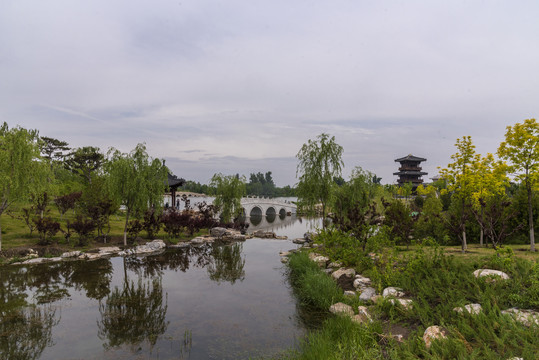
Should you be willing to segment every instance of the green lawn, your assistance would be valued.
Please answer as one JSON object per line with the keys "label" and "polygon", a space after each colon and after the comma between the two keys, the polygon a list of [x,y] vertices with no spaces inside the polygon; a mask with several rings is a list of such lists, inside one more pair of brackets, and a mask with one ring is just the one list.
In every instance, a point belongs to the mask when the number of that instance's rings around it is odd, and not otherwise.
{"label": "green lawn", "polygon": [[[0,221],[2,230],[2,249],[5,254],[11,250],[30,247],[38,247],[39,235],[35,229],[31,235],[29,228],[21,217],[22,213],[20,206],[11,208],[9,212],[4,214],[0,217]],[[121,210],[110,217],[110,228],[109,239],[106,245],[118,245],[123,245],[123,234],[125,223],[125,215]],[[58,232],[53,238],[53,247],[64,249],[70,249],[75,248],[79,250],[84,250],[105,245],[100,241],[90,240],[86,246],[82,247],[78,247],[78,235],[74,232],[69,243],[66,240],[62,232]],[[62,229],[66,230],[66,224],[68,220],[73,221],[77,215],[73,211],[69,211],[62,217],[56,208],[50,207],[45,215],[52,218],[60,223]],[[168,234],[163,230],[158,233],[157,238],[169,241],[175,243],[179,241],[187,240],[202,233],[197,233],[190,237],[188,233],[182,233],[180,238],[170,238]],[[147,238],[146,231],[141,231],[138,236],[146,241],[153,240]],[[95,231],[91,239],[96,237],[98,231]]]}

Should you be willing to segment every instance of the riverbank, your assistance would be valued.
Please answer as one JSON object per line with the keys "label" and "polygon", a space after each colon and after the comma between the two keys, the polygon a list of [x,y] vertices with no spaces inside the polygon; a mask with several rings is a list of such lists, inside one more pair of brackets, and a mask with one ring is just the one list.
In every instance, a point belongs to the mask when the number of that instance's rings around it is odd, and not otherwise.
{"label": "riverbank", "polygon": [[[539,358],[539,268],[535,255],[531,260],[516,256],[512,250],[490,251],[490,256],[482,254],[460,257],[439,247],[416,247],[413,251],[401,252],[385,249],[360,257],[360,262],[343,269],[341,259],[326,256],[332,252],[324,249],[322,239],[318,239],[318,247],[289,255],[288,268],[290,282],[305,318],[321,319],[300,344],[298,350],[292,350],[283,358],[292,359],[392,359],[415,358],[444,359],[534,359]],[[475,277],[486,268],[503,271],[507,274],[508,280],[494,276]],[[389,286],[397,289],[388,291]]]}

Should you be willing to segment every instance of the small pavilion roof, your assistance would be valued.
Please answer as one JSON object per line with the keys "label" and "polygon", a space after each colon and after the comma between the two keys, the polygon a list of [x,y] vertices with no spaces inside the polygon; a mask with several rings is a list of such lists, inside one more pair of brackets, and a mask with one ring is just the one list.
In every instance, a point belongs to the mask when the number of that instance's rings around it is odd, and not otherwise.
{"label": "small pavilion roof", "polygon": [[415,161],[420,162],[428,160],[425,158],[418,157],[411,154],[410,154],[406,156],[398,159],[395,159],[395,162],[411,161]]}
{"label": "small pavilion roof", "polygon": [[178,177],[169,173],[168,172],[168,176],[167,183],[168,187],[172,189],[172,188],[176,189],[181,186],[186,182],[185,179],[182,178],[178,178]]}

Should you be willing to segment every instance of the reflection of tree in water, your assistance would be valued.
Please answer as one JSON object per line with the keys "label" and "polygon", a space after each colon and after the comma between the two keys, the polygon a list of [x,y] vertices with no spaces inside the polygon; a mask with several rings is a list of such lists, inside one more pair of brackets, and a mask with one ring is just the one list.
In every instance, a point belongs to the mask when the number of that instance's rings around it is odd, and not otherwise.
{"label": "reflection of tree in water", "polygon": [[226,281],[233,284],[238,280],[243,281],[245,277],[244,264],[245,266],[245,259],[242,255],[243,245],[239,243],[228,246],[215,246],[212,251],[213,261],[208,265],[207,269],[210,279],[217,282]]}
{"label": "reflection of tree in water", "polygon": [[127,269],[135,272],[140,276],[147,278],[162,276],[164,270],[179,270],[183,272],[187,271],[191,266],[200,267],[206,267],[212,260],[212,251],[213,245],[209,244],[204,244],[199,246],[192,246],[180,249],[170,250],[158,255],[154,255],[143,257],[127,257],[125,263]]}
{"label": "reflection of tree in water", "polygon": [[145,283],[139,278],[138,282],[129,281],[126,277],[123,288],[115,288],[104,302],[100,302],[99,310],[102,318],[98,323],[98,337],[106,342],[103,347],[109,348],[127,344],[133,347],[147,340],[153,348],[159,336],[165,333],[168,325],[166,321],[167,301],[163,302],[163,290],[161,280],[157,279]]}
{"label": "reflection of tree in water", "polygon": [[32,296],[37,304],[47,304],[70,296],[68,288],[85,289],[87,297],[99,299],[109,293],[110,282],[112,274],[112,266],[110,260],[103,259],[91,263],[75,261],[41,265],[0,267],[0,359],[33,359],[38,358],[46,347],[52,345],[51,335],[53,326],[57,325],[59,321],[56,317],[56,310],[52,307],[29,305],[28,296]]}
{"label": "reflection of tree in water", "polygon": [[77,290],[84,289],[87,297],[100,300],[110,293],[110,283],[112,278],[113,268],[111,261],[108,259],[103,258],[90,262],[82,261],[68,262],[64,264],[68,265],[66,273],[65,272],[66,283],[72,286]]}
{"label": "reflection of tree in water", "polygon": [[0,322],[0,359],[35,359],[39,358],[45,348],[52,345],[52,328],[60,321],[56,319],[56,311],[51,307],[22,307],[5,313],[0,311],[2,319]]}

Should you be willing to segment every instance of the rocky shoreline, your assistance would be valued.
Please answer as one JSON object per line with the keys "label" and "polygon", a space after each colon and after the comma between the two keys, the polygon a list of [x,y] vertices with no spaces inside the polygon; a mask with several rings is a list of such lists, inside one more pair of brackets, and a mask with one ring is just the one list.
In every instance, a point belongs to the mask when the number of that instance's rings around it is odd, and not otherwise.
{"label": "rocky shoreline", "polygon": [[210,243],[218,243],[227,244],[246,240],[255,237],[259,238],[280,239],[287,239],[287,237],[278,236],[273,232],[257,231],[252,234],[243,234],[238,231],[225,228],[217,227],[210,229],[210,235],[199,236],[187,241],[176,244],[166,244],[162,239],[155,239],[144,244],[126,248],[121,248],[117,246],[101,247],[84,252],[80,251],[71,251],[62,253],[60,256],[52,257],[40,257],[36,251],[30,248],[26,256],[15,262],[11,262],[11,265],[29,265],[63,261],[86,260],[96,260],[101,258],[117,256],[141,256],[157,254],[164,252],[168,248],[186,248],[192,246],[200,246]]}

